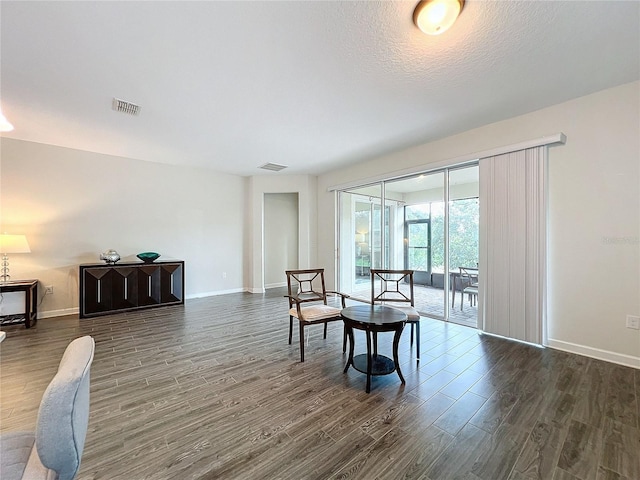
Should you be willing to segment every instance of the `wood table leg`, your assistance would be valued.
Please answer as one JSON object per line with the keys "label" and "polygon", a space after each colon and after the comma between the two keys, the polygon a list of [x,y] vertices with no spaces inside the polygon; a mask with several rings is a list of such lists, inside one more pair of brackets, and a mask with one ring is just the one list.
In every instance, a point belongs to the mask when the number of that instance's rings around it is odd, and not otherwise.
{"label": "wood table leg", "polygon": [[368,329],[366,332],[367,348],[367,374],[366,389],[366,393],[370,393],[371,383],[372,366],[371,337],[371,333]]}
{"label": "wood table leg", "polygon": [[372,332],[373,338],[373,355],[376,356],[377,356],[378,352],[377,345],[378,345],[377,338],[377,332],[375,331]]}
{"label": "wood table leg", "polygon": [[28,328],[27,329],[31,327],[31,299],[32,293],[31,288],[29,288],[25,290],[25,305],[24,309],[25,313],[25,328]]}
{"label": "wood table leg", "polygon": [[25,294],[25,328],[29,328],[34,325],[37,321],[37,281],[34,285],[24,290]]}
{"label": "wood table leg", "polygon": [[393,356],[396,370],[400,379],[402,384],[405,384],[405,380],[402,374],[400,367],[398,353],[398,348],[401,335],[403,328],[401,327],[395,331],[393,343]]}
{"label": "wood table leg", "polygon": [[346,332],[349,337],[350,348],[349,351],[349,356],[343,372],[346,373],[351,365],[353,365],[354,343],[354,338],[353,329],[345,324],[345,328]]}

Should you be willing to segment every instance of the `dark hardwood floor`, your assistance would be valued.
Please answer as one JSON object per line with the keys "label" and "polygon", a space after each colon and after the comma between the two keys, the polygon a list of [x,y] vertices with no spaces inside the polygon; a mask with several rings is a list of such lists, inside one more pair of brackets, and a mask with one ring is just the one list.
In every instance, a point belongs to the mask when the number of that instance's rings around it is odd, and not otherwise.
{"label": "dark hardwood floor", "polygon": [[[354,479],[585,480],[640,480],[640,371],[579,356],[481,335],[474,329],[423,318],[421,330],[422,357],[418,368],[406,328],[400,346],[400,361],[407,385],[402,386],[396,374],[373,378],[371,394],[365,394],[365,375],[352,369],[343,374],[342,324],[330,323],[327,341],[322,339],[322,326],[311,327],[305,363],[300,364],[297,344],[287,345],[287,303],[280,288],[263,295],[235,294],[187,301],[184,307],[170,307],[84,320],[74,317],[40,320],[35,328],[7,327],[7,338],[0,346],[0,430],[33,429],[42,393],[53,376],[67,343],[87,333],[96,339],[96,352],[91,374],[91,416],[79,479]],[[380,335],[380,352],[390,354],[392,336]],[[364,337],[356,331],[356,353],[364,351]]]}

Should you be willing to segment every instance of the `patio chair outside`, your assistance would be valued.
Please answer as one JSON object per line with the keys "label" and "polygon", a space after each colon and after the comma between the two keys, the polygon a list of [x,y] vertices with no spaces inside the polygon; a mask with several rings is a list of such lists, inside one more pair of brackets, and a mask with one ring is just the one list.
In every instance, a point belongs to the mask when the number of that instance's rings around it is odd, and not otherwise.
{"label": "patio chair outside", "polygon": [[460,310],[463,311],[464,298],[467,294],[471,306],[477,305],[478,287],[478,268],[463,267],[459,267],[461,284],[462,288]]}

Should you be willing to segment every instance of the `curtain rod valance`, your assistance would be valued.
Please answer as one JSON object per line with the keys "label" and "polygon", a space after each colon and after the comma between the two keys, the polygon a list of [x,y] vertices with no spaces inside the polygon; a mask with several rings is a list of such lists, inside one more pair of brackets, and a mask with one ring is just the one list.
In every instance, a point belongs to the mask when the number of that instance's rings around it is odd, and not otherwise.
{"label": "curtain rod valance", "polygon": [[329,192],[364,186],[384,181],[398,180],[400,178],[422,173],[428,173],[432,171],[447,167],[462,166],[466,163],[474,162],[480,159],[540,146],[566,143],[566,135],[561,132],[555,134],[492,149],[480,152],[466,154],[458,157],[434,163],[401,170],[353,181],[327,187]]}

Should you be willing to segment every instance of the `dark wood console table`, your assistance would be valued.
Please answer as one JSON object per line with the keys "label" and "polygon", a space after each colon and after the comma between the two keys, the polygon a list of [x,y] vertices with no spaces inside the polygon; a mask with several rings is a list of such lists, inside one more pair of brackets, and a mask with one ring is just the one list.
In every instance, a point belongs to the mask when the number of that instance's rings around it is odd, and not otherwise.
{"label": "dark wood console table", "polygon": [[[353,367],[358,371],[367,375],[366,392],[370,393],[371,375],[385,375],[396,371],[403,385],[405,380],[400,369],[398,357],[398,346],[400,337],[407,320],[407,315],[400,310],[385,306],[377,305],[357,305],[344,308],[341,313],[350,342],[349,358],[343,372],[348,372],[349,365]],[[377,332],[395,332],[393,342],[393,360],[377,353]],[[367,341],[367,353],[354,357],[354,329],[365,330]],[[371,337],[373,333],[373,353]]]}
{"label": "dark wood console table", "polygon": [[141,262],[125,262],[113,264],[87,264],[79,266],[79,317],[84,318],[146,308],[180,304],[184,304],[184,261],[157,261],[149,263]]}
{"label": "dark wood console table", "polygon": [[19,314],[0,316],[0,325],[24,324],[25,328],[29,328],[37,322],[37,290],[38,280],[21,280],[17,281],[0,282],[0,293],[15,292],[25,292],[25,305],[24,314]]}

